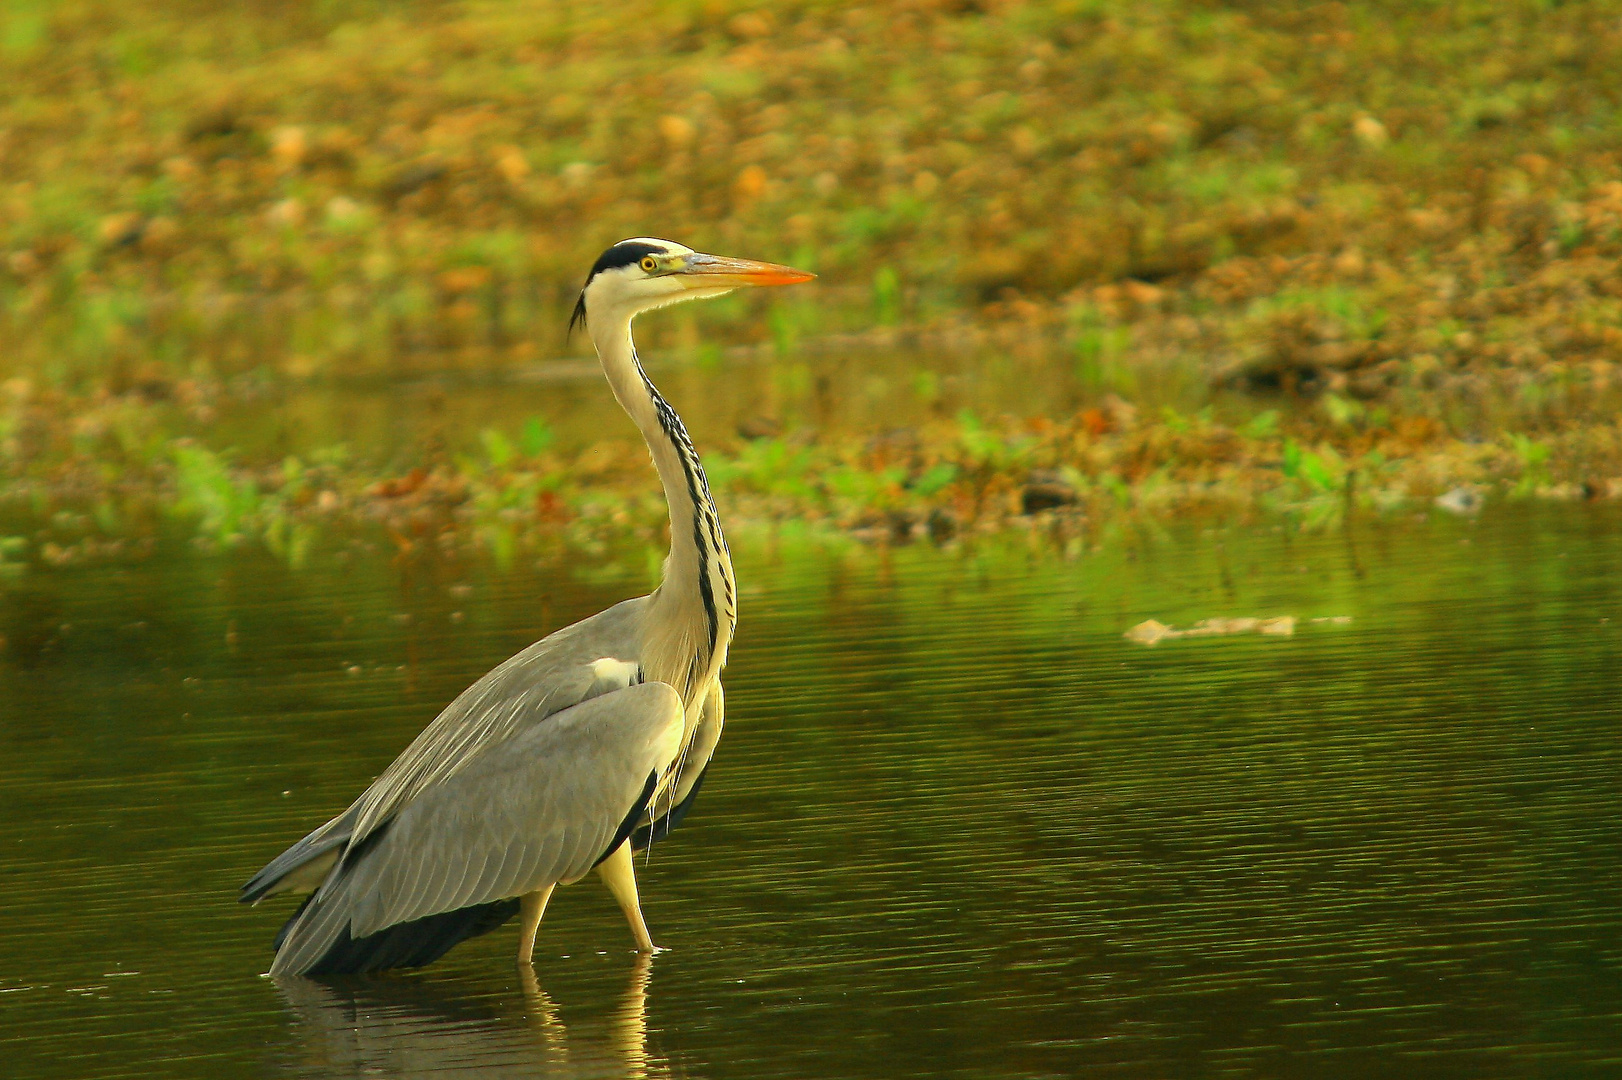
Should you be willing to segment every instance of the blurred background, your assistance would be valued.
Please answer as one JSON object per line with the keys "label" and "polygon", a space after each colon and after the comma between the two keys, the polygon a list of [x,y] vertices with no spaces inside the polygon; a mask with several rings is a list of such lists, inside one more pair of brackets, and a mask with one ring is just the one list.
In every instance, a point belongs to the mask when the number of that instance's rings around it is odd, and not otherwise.
{"label": "blurred background", "polygon": [[347,376],[518,365],[559,354],[567,308],[594,254],[623,235],[669,235],[697,247],[803,263],[824,276],[814,295],[764,319],[694,307],[646,329],[668,347],[963,319],[1004,320],[1140,359],[1166,351],[1220,376],[1270,384],[1318,380],[1364,397],[1458,382],[1510,382],[1529,400],[1610,382],[1618,332],[1610,270],[1622,208],[1616,157],[1619,25],[1609,4],[1532,2],[1231,4],[906,0],[897,3],[565,2],[241,3],[12,0],[0,16],[0,235],[5,374],[60,388],[148,389],[183,378]]}

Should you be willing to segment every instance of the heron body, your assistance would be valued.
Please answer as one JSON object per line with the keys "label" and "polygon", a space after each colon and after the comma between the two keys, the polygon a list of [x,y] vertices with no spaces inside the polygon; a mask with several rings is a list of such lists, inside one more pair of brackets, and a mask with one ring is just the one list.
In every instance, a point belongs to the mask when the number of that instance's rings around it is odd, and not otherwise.
{"label": "heron body", "polygon": [[345,811],[291,846],[244,885],[241,900],[252,903],[285,891],[311,894],[277,934],[272,974],[346,973],[426,965],[458,943],[522,915],[518,959],[527,963],[551,891],[596,870],[624,911],[640,950],[654,949],[642,918],[631,856],[674,829],[694,801],[724,723],[721,675],[735,624],[737,594],[731,561],[699,458],[678,415],[648,379],[636,355],[630,324],[642,311],[747,286],[792,284],[813,276],[787,267],[701,254],[669,241],[640,237],[611,246],[592,267],[570,325],[584,322],[615,397],[643,434],[664,489],[670,513],[671,547],[660,588],[559,630],[507,660],[459,695]]}

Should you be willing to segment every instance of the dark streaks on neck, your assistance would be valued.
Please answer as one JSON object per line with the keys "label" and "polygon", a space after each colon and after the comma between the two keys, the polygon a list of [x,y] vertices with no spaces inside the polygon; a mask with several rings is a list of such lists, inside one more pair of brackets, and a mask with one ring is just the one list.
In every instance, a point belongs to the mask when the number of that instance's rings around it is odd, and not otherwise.
{"label": "dark streaks on neck", "polygon": [[720,530],[718,517],[702,466],[695,448],[678,414],[657,390],[642,368],[638,358],[636,369],[653,403],[661,429],[672,444],[682,468],[693,510],[692,533],[698,561],[698,587],[707,622],[707,649],[701,665],[694,657],[696,671],[701,671],[714,655],[719,643],[721,613],[717,606],[711,571],[712,560],[716,560],[721,573],[726,615],[730,628],[735,615],[735,597],[732,582],[719,560],[726,547]]}

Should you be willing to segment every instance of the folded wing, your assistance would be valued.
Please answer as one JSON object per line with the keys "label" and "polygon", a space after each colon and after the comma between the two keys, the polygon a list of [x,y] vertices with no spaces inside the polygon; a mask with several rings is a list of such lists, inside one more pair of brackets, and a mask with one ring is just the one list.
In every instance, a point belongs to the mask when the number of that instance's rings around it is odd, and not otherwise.
{"label": "folded wing", "polygon": [[516,898],[554,883],[571,881],[587,873],[646,813],[648,799],[679,753],[683,728],[681,699],[667,683],[647,683],[609,691],[528,724],[473,756],[449,777],[422,789],[343,853],[324,882],[284,929],[271,974],[353,971],[427,963],[459,941],[494,928],[517,910]]}

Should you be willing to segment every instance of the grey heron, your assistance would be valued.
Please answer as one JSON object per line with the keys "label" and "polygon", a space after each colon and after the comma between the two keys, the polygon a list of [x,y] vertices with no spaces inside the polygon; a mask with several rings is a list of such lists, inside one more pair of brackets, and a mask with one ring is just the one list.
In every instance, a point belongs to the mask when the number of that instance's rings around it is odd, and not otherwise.
{"label": "grey heron", "polygon": [[780,265],[703,254],[667,240],[635,237],[608,248],[591,268],[569,325],[585,324],[613,393],[647,443],[668,504],[671,539],[662,582],[651,595],[627,600],[547,636],[493,669],[457,697],[345,811],[289,847],[243,886],[240,899],[249,904],[282,892],[310,892],[276,937],[271,975],[348,973],[427,965],[464,939],[484,934],[520,914],[519,962],[529,963],[537,929],[553,889],[596,871],[628,919],[638,950],[655,949],[640,910],[632,856],[678,825],[696,795],[723,725],[721,674],[735,623],[736,586],[728,550],[698,455],[679,417],[649,380],[638,359],[630,328],[640,312],[747,287],[805,282],[815,275]]}

